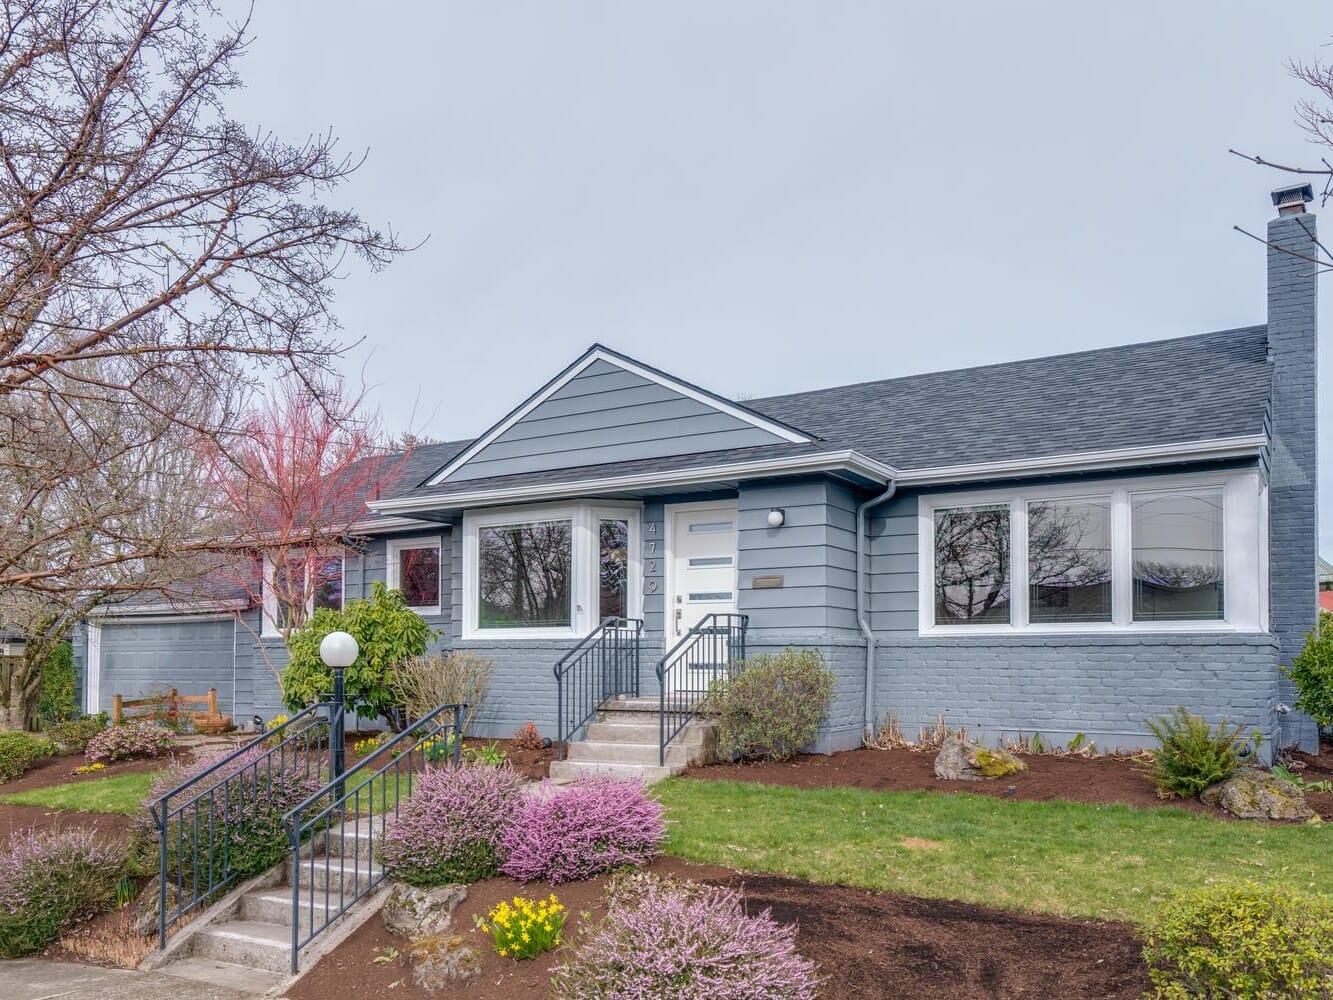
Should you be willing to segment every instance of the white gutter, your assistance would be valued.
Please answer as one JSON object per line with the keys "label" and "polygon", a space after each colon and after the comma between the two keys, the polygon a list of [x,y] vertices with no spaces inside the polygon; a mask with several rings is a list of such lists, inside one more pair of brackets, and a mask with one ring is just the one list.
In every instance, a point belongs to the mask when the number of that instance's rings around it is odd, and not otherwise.
{"label": "white gutter", "polygon": [[201,602],[190,604],[176,604],[166,603],[135,605],[103,606],[91,610],[87,615],[87,619],[125,618],[171,618],[183,616],[221,615],[248,608],[248,602],[239,600]]}

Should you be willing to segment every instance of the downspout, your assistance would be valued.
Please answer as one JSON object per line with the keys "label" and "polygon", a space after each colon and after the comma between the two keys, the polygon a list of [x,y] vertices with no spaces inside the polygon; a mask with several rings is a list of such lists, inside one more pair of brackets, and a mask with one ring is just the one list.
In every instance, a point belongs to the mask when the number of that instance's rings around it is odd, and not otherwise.
{"label": "downspout", "polygon": [[868,619],[867,602],[867,559],[866,514],[870,509],[887,501],[895,495],[897,488],[896,481],[890,480],[884,492],[858,505],[856,513],[856,599],[858,624],[864,637],[866,650],[865,682],[864,733],[866,739],[873,739],[875,735],[875,690],[874,685],[876,642]]}

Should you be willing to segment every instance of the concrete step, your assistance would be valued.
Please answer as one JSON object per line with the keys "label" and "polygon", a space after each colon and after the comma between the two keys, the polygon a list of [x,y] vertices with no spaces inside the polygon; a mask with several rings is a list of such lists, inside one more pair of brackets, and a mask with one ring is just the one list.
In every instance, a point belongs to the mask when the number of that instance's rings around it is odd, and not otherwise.
{"label": "concrete step", "polygon": [[348,821],[341,825],[317,830],[311,842],[314,854],[319,855],[342,856],[370,860],[382,842],[391,814],[378,814]]}
{"label": "concrete step", "polygon": [[[333,895],[343,894],[351,896],[370,887],[383,875],[382,870],[374,861],[362,858],[333,856],[303,859],[299,872],[299,886],[302,893],[309,893],[312,884],[316,891],[328,890]],[[287,886],[292,884],[291,861],[287,861]]]}
{"label": "concrete step", "polygon": [[[261,995],[280,986],[288,977],[288,969],[277,973],[217,960],[191,956],[156,970],[163,974],[186,980],[230,988],[244,994]],[[189,996],[189,989],[182,989],[180,996]]]}
{"label": "concrete step", "polygon": [[684,768],[680,766],[661,767],[654,764],[608,763],[569,760],[553,761],[550,765],[550,778],[557,783],[565,783],[584,775],[602,775],[609,776],[622,780],[640,780],[650,784],[681,772]]}
{"label": "concrete step", "polygon": [[[270,889],[255,890],[242,897],[239,915],[241,919],[290,927],[292,919],[292,894],[289,886],[281,886]],[[341,915],[342,907],[352,905],[351,897],[343,898],[337,891],[312,890],[303,884],[298,910],[303,934],[308,933],[313,926],[322,927]]]}
{"label": "concrete step", "polygon": [[[573,743],[568,746],[568,760],[584,763],[659,765],[659,747],[655,741],[649,744],[626,743],[587,740]],[[672,745],[667,747],[665,760],[667,765],[674,765],[683,768],[693,763],[701,763],[705,753],[703,746],[691,747]]]}
{"label": "concrete step", "polygon": [[[634,722],[612,721],[589,723],[584,732],[584,738],[597,742],[658,745],[660,734],[658,722],[654,719],[651,724]],[[671,742],[683,745],[702,745],[711,738],[716,728],[715,724],[692,722]]]}
{"label": "concrete step", "polygon": [[235,920],[208,927],[195,936],[193,941],[194,957],[215,960],[283,975],[290,971],[291,955],[291,927],[252,920]]}

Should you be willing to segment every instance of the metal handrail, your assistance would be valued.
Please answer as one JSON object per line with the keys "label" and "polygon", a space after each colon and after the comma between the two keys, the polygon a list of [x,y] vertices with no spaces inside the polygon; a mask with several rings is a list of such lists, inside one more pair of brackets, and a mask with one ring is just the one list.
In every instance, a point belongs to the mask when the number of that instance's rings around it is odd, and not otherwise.
{"label": "metal handrail", "polygon": [[553,670],[557,688],[557,759],[563,759],[566,742],[592,718],[606,699],[621,694],[639,695],[640,641],[644,623],[640,618],[608,617],[556,662]]}
{"label": "metal handrail", "polygon": [[[229,845],[220,816],[234,799],[243,806],[248,785],[253,784],[257,792],[261,770],[271,777],[273,770],[286,771],[289,754],[302,765],[307,778],[313,768],[322,770],[328,731],[322,713],[332,708],[319,702],[218,759],[211,766],[149,803],[147,808],[154,818],[159,840],[158,948],[166,948],[168,926],[209,900],[238,879],[231,867]],[[224,778],[173,806],[171,801],[235,764],[237,760],[270,743],[267,750]],[[178,863],[173,879],[170,866],[173,820]],[[187,831],[191,849],[188,870],[183,861]],[[168,887],[175,885],[175,904],[168,908]],[[201,836],[207,833],[204,858],[200,858]],[[201,880],[201,866],[207,876]],[[313,740],[309,731],[316,729]]]}
{"label": "metal handrail", "polygon": [[[713,614],[704,615],[659,661],[655,668],[659,689],[659,766],[665,766],[667,746],[699,712],[699,707],[706,698],[712,683],[729,675],[732,663],[745,660],[745,637],[749,616],[735,613]],[[683,670],[684,677],[676,676]]]}
{"label": "metal handrail", "polygon": [[[401,803],[413,794],[417,771],[445,762],[427,749],[432,741],[445,740],[449,762],[456,768],[460,763],[462,722],[467,705],[443,705],[410,725],[357,764],[329,780],[325,786],[286,813],[282,821],[288,833],[291,856],[290,874],[292,901],[291,972],[298,973],[300,950],[384,881],[388,873],[373,866],[377,839],[381,845],[391,817],[397,818]],[[348,836],[348,822],[355,845],[351,859],[341,850],[335,873],[329,846],[336,836],[341,847]],[[301,874],[308,859],[311,875],[307,889],[309,917],[303,928]],[[324,859],[324,889],[318,894],[315,885],[320,850]],[[363,870],[361,835],[363,818],[367,837]],[[320,807],[312,816],[303,815],[314,807]],[[388,754],[388,763],[375,763]],[[392,802],[388,790],[392,780]]]}

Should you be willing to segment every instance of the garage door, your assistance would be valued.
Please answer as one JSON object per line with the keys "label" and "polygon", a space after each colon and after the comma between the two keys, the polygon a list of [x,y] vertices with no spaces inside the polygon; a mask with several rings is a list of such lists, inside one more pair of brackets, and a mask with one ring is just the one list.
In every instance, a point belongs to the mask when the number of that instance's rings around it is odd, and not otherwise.
{"label": "garage door", "polygon": [[233,625],[230,619],[180,622],[106,624],[101,629],[98,705],[109,713],[115,693],[133,699],[174,687],[182,694],[199,695],[214,687],[218,690],[221,712],[231,715],[234,683],[233,664]]}

